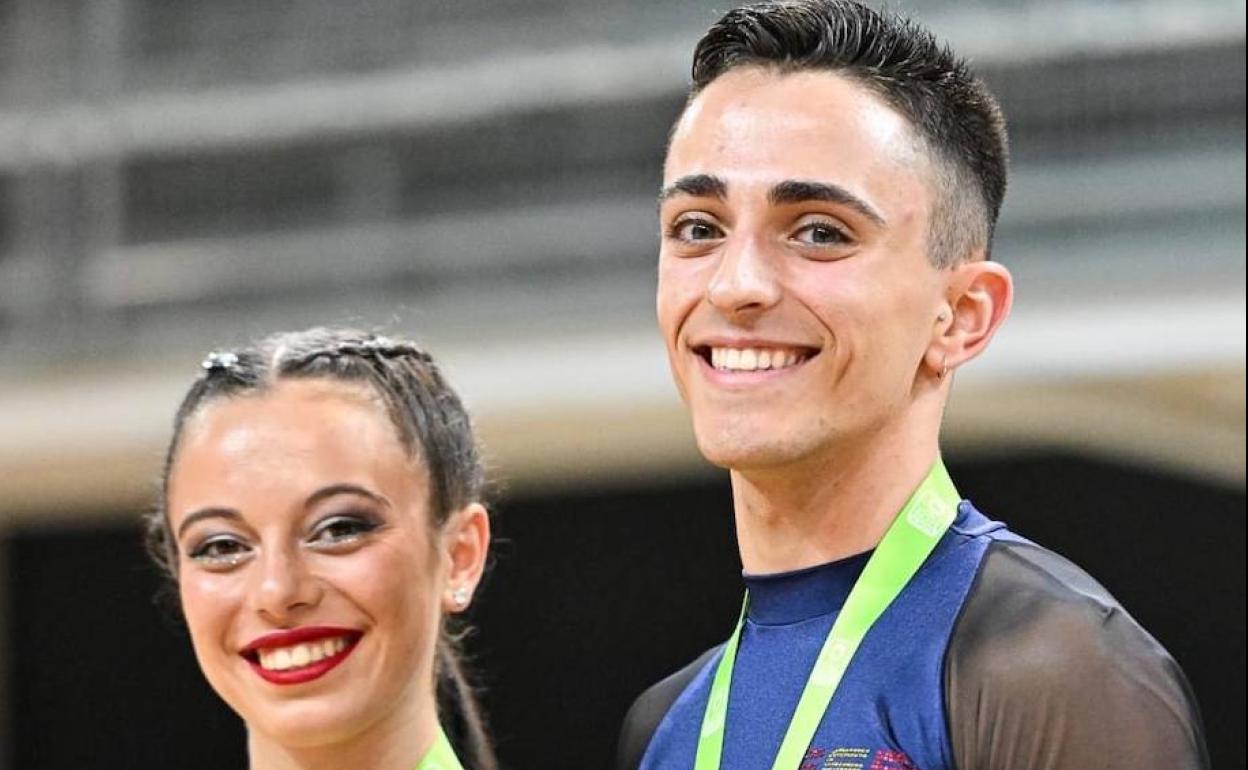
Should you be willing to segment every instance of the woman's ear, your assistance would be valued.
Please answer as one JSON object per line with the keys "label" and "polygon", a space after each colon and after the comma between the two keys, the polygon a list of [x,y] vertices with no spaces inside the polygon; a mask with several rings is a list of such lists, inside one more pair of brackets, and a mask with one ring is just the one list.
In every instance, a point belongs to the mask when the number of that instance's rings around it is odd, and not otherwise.
{"label": "woman's ear", "polygon": [[467,609],[484,572],[490,541],[490,525],[488,512],[482,504],[474,502],[451,514],[442,530],[443,551],[447,557],[448,570],[442,603],[444,612],[457,613]]}
{"label": "woman's ear", "polygon": [[951,270],[944,303],[937,317],[932,340],[924,357],[925,363],[939,379],[981,353],[1004,321],[1011,307],[1013,295],[1012,277],[1007,269],[999,263],[983,260],[966,262]]}

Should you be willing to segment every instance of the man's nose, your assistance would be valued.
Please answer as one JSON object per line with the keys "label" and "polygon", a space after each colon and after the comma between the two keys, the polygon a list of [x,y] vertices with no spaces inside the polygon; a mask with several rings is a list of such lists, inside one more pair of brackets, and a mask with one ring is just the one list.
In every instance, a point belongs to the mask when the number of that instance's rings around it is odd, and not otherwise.
{"label": "man's nose", "polygon": [[271,622],[279,624],[290,622],[302,611],[316,606],[322,597],[322,586],[319,578],[309,570],[305,555],[296,547],[262,549],[250,593],[250,600],[255,610]]}
{"label": "man's nose", "polygon": [[710,303],[726,316],[733,317],[747,316],[767,310],[779,302],[782,294],[781,284],[776,273],[777,268],[774,258],[757,238],[744,234],[730,238],[721,254],[721,259],[708,287],[707,296]]}

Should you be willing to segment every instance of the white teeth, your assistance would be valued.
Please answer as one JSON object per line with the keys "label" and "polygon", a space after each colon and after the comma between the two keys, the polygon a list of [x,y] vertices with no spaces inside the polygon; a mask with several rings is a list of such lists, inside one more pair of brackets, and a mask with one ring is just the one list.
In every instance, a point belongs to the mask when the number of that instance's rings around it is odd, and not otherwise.
{"label": "white teeth", "polygon": [[746,371],[773,370],[791,367],[805,360],[805,355],[800,351],[794,349],[760,348],[728,348],[712,347],[710,351],[711,363],[715,369],[729,371]]}
{"label": "white teeth", "polygon": [[347,641],[343,636],[293,645],[288,647],[258,651],[259,665],[268,670],[279,671],[303,667],[340,653],[346,649]]}
{"label": "white teeth", "polygon": [[308,665],[311,661],[311,652],[308,645],[302,644],[292,648],[290,655],[291,664],[296,667],[300,667]]}

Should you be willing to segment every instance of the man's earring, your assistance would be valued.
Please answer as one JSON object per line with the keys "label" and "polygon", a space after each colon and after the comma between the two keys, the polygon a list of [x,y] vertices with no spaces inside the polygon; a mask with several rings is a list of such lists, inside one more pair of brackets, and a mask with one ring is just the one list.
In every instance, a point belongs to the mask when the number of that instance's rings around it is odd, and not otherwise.
{"label": "man's earring", "polygon": [[467,606],[470,598],[470,593],[467,587],[463,586],[459,586],[452,590],[451,597],[452,601],[457,607],[461,609]]}

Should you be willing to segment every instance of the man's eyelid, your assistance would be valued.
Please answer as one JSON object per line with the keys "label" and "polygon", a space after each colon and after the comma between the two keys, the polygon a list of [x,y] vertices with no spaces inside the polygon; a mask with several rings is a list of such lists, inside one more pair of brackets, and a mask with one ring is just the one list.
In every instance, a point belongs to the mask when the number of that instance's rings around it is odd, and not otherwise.
{"label": "man's eyelid", "polygon": [[662,220],[669,229],[693,221],[698,221],[722,227],[721,217],[710,207],[704,206],[686,206],[664,214]]}
{"label": "man's eyelid", "polygon": [[857,238],[850,229],[837,222],[830,221],[812,220],[800,224],[794,227],[791,231],[791,237],[796,237],[802,234],[808,233],[815,229],[821,228],[834,232],[842,239],[847,242],[857,242]]}
{"label": "man's eyelid", "polygon": [[792,229],[795,231],[815,225],[823,225],[840,231],[850,236],[857,237],[859,228],[855,225],[854,221],[841,213],[825,210],[807,210],[792,219]]}

